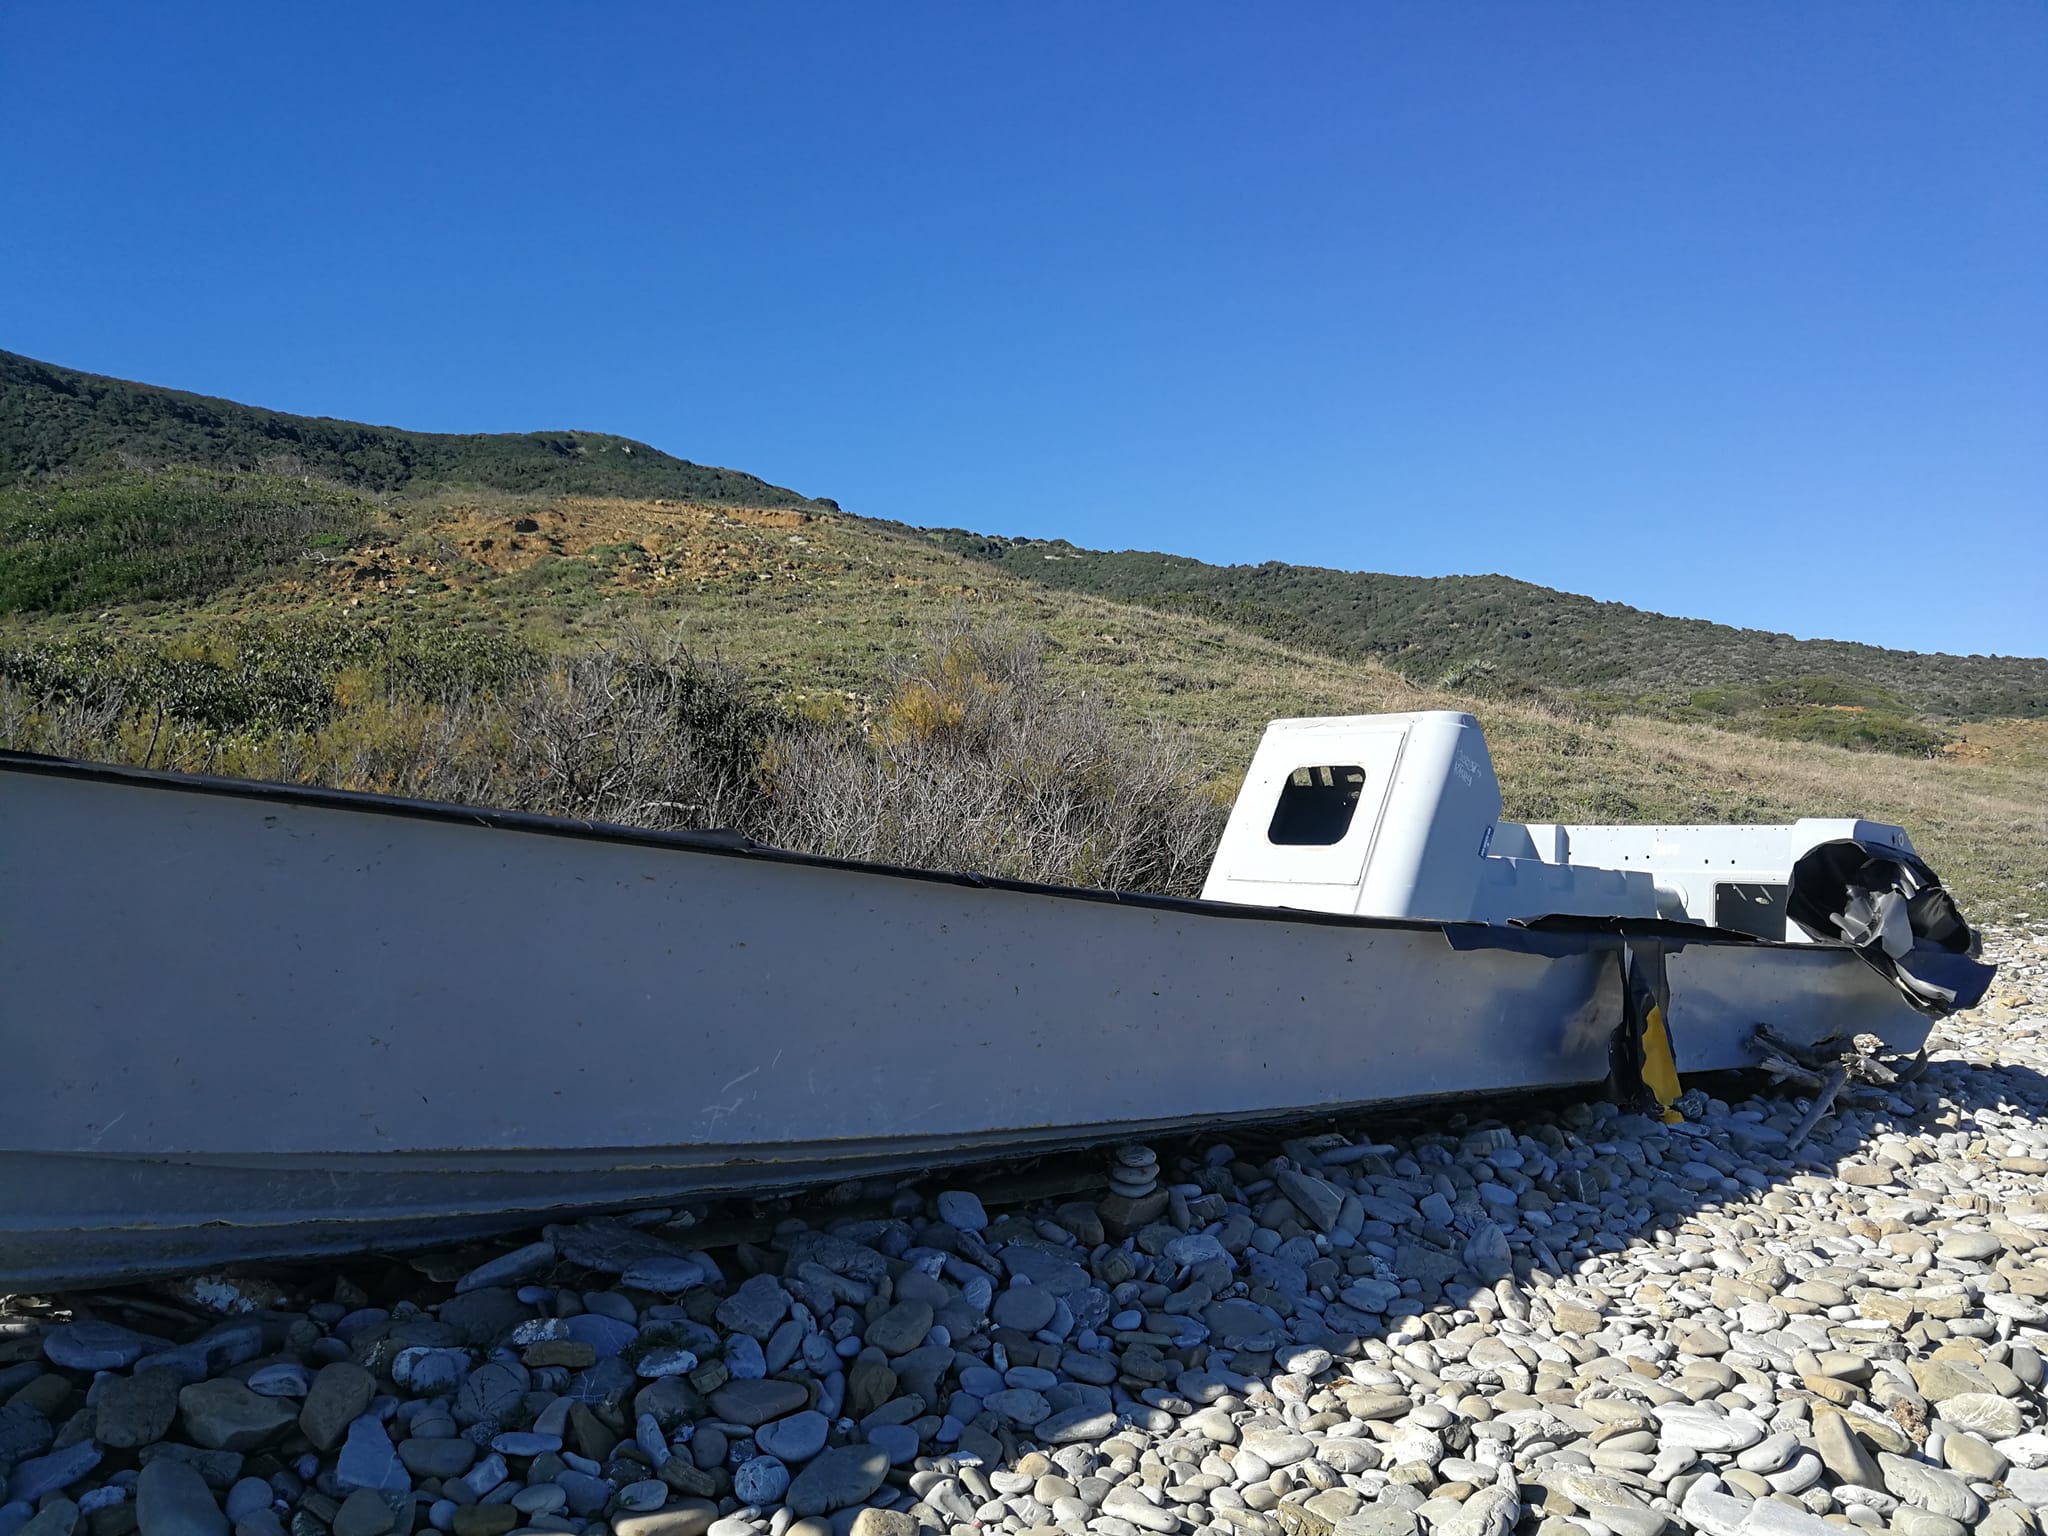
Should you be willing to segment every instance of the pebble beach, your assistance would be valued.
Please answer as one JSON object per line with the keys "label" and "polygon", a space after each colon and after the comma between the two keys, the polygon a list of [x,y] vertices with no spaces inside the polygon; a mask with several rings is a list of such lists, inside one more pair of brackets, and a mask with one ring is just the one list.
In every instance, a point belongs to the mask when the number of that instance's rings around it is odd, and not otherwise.
{"label": "pebble beach", "polygon": [[1796,1148],[1809,1099],[1758,1080],[1715,1082],[1677,1126],[1587,1101],[1510,1101],[1095,1151],[1040,1178],[932,1174],[717,1210],[655,1211],[560,1226],[443,1254],[211,1275],[92,1296],[12,1298],[0,1306],[0,1536],[511,1536],[918,1536],[922,1532],[1098,1536],[1653,1536],[1828,1536],[1848,1527],[1907,1536],[2029,1536],[2048,1514],[2048,923],[2022,921],[1986,935],[2001,972],[1984,1007],[1937,1025],[1924,1073],[1887,1086],[1851,1088]]}

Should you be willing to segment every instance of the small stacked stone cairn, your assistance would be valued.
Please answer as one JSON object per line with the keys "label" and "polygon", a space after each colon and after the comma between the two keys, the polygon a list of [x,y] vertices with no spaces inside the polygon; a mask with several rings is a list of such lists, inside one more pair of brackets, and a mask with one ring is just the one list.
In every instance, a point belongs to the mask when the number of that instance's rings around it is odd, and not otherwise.
{"label": "small stacked stone cairn", "polygon": [[1112,1162],[1110,1176],[1111,1194],[1100,1206],[1104,1227],[1113,1234],[1126,1235],[1158,1219],[1167,1209],[1168,1195],[1158,1185],[1159,1165],[1155,1152],[1141,1144],[1127,1144],[1117,1149]]}
{"label": "small stacked stone cairn", "polygon": [[1133,1144],[1118,1148],[1111,1172],[1112,1192],[1134,1199],[1141,1199],[1151,1194],[1157,1186],[1159,1167],[1156,1155],[1144,1145]]}

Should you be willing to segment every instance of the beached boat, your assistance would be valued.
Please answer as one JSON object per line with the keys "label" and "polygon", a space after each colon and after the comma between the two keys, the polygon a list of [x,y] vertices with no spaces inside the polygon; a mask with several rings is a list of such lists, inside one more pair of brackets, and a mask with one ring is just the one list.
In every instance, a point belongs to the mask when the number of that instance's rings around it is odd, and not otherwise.
{"label": "beached boat", "polygon": [[[1600,863],[1573,862],[1610,830],[1506,825],[1477,722],[1430,714],[1274,724],[1259,750],[1201,902],[1066,889],[802,857],[721,835],[660,832],[0,753],[0,1292],[181,1271],[237,1259],[418,1246],[576,1213],[952,1163],[1206,1125],[1515,1090],[1602,1085],[1644,1025],[1640,1000],[1653,962],[1679,1073],[1752,1065],[1756,1024],[1805,1047],[1867,1034],[1904,1053],[1921,1046],[1932,1014],[1974,1002],[1986,979],[1918,873],[1878,890],[1871,862],[1924,871],[1898,830],[1852,822],[1753,830],[1740,851],[1697,852],[1726,829],[1643,829],[1609,837]],[[1845,879],[1875,915],[1851,946],[1785,930],[1802,897],[1791,867],[1827,847],[1863,849]]]}

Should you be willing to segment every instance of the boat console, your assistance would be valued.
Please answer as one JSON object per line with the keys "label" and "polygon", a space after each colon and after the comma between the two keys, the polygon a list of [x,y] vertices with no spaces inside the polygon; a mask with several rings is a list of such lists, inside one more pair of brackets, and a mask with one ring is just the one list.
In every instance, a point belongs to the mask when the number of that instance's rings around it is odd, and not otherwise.
{"label": "boat console", "polygon": [[1780,825],[1577,825],[1503,822],[1501,795],[1482,727],[1469,713],[1431,712],[1277,720],[1267,726],[1231,815],[1203,891],[1205,899],[1373,917],[1511,923],[1570,916],[1676,921],[1777,942],[1848,944],[1886,972],[1912,998],[1951,1007],[1980,990],[1975,938],[1901,827],[1856,817],[1806,818]]}

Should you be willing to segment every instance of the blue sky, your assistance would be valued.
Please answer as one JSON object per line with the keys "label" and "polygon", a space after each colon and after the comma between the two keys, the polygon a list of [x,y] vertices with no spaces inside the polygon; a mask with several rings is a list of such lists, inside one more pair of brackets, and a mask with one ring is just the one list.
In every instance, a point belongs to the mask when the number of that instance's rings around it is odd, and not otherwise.
{"label": "blue sky", "polygon": [[0,17],[0,346],[83,368],[299,411],[441,430],[607,429],[904,521],[1194,554],[1418,573],[1495,571],[1668,612],[1922,649],[2048,653],[2048,9],[2033,3],[1565,4],[474,6],[7,5]]}

